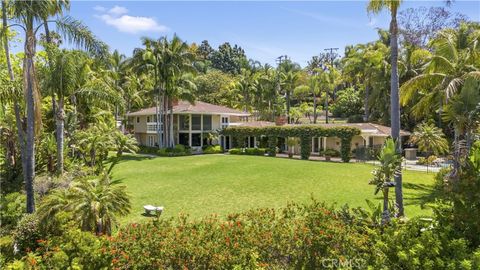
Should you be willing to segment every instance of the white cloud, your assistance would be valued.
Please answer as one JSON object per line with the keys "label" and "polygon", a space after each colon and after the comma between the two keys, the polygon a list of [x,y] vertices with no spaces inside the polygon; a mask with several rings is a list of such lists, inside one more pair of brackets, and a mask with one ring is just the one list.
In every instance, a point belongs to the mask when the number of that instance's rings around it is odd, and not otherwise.
{"label": "white cloud", "polygon": [[102,6],[97,5],[97,7],[96,5],[93,9],[98,12],[105,12],[106,10],[106,8]]}
{"label": "white cloud", "polygon": [[124,7],[115,5],[115,6],[108,11],[108,13],[109,13],[113,15],[117,15],[117,16],[128,13],[128,9],[127,9]]}
{"label": "white cloud", "polygon": [[[93,8],[103,14],[95,16],[100,19],[108,25],[115,27],[118,31],[128,33],[135,34],[141,32],[165,32],[170,29],[166,26],[159,24],[155,19],[151,17],[135,16],[131,16],[126,13],[130,12],[124,7],[117,5],[107,11],[104,7],[97,8],[98,7]],[[103,8],[102,10],[99,8]]]}

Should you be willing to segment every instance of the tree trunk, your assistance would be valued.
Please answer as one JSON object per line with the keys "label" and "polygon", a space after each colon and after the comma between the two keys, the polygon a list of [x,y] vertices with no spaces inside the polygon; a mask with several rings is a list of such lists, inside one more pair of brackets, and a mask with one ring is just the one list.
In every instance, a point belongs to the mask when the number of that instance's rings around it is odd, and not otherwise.
{"label": "tree trunk", "polygon": [[174,147],[174,138],[173,121],[173,102],[171,98],[169,100],[169,120],[169,136],[170,146],[173,147]]}
{"label": "tree trunk", "polygon": [[370,84],[366,83],[365,87],[365,91],[364,108],[364,122],[368,122],[369,118],[369,108],[368,104],[369,96],[369,85]]}
{"label": "tree trunk", "polygon": [[329,97],[329,93],[328,89],[326,89],[325,100],[325,123],[329,124],[329,115],[328,117],[329,111],[329,106],[328,101]]}
{"label": "tree trunk", "polygon": [[286,104],[287,118],[287,122],[289,125],[291,121],[290,116],[290,91],[287,90],[286,93]]}
{"label": "tree trunk", "polygon": [[[390,98],[391,104],[391,134],[392,138],[396,141],[397,145],[397,151],[400,155],[402,151],[402,144],[400,134],[400,115],[399,92],[398,63],[398,28],[396,16],[398,11],[394,8],[391,13],[391,21],[390,26],[391,38],[390,42],[391,56],[391,94]],[[396,181],[395,190],[396,204],[398,208],[398,216],[404,216],[403,196],[402,185],[402,176],[401,169],[399,174],[395,176],[395,183]]]}
{"label": "tree trunk", "polygon": [[389,189],[390,188],[386,187],[384,188],[383,189],[383,207],[382,220],[382,224],[385,224],[390,222],[390,218],[389,205],[389,198],[388,200]]}
{"label": "tree trunk", "polygon": [[317,100],[315,91],[313,91],[313,123],[316,124],[317,122]]}
{"label": "tree trunk", "polygon": [[59,97],[58,104],[58,108],[56,118],[57,151],[57,174],[61,175],[62,173],[63,175],[64,165],[64,154],[63,156],[64,150],[64,117],[65,119],[64,110],[64,99],[63,95]]}
{"label": "tree trunk", "polygon": [[32,213],[35,211],[35,207],[33,183],[35,178],[35,130],[36,106],[40,105],[35,103],[35,95],[36,87],[34,63],[35,47],[36,46],[35,37],[33,29],[33,19],[30,17],[30,23],[27,23],[25,46],[25,53],[23,66],[24,78],[24,87],[27,112],[26,139],[26,156],[25,160],[26,170],[26,175],[24,175],[25,187],[27,199],[27,213]]}

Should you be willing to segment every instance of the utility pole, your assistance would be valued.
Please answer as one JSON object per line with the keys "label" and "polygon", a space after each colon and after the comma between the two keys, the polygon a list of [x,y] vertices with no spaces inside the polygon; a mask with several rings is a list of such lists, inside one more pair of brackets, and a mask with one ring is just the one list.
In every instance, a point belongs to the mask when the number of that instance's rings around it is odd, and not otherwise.
{"label": "utility pole", "polygon": [[[333,72],[334,66],[334,62],[335,58],[339,55],[335,52],[339,49],[337,48],[326,48],[325,51],[327,51],[327,57],[329,58],[331,66],[330,68],[332,73]],[[328,110],[328,102],[329,92],[327,88],[326,90],[326,94],[325,107],[326,111],[325,118],[327,125],[329,121]],[[333,92],[334,91],[333,95],[335,101],[336,95],[336,90],[334,86]]]}
{"label": "utility pole", "polygon": [[273,108],[273,121],[275,121],[275,117],[276,113],[275,110],[277,95],[281,90],[280,83],[280,65],[288,59],[288,56],[286,55],[282,55],[276,58],[277,67],[276,82],[276,86],[274,95]]}

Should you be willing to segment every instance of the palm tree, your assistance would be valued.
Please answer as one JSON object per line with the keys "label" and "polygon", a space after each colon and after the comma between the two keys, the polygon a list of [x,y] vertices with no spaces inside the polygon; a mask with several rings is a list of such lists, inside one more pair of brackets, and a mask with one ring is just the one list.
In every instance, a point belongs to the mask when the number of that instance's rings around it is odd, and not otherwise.
{"label": "palm tree", "polygon": [[410,141],[418,146],[420,151],[428,152],[427,154],[433,153],[437,156],[448,152],[449,148],[448,142],[445,137],[441,129],[432,124],[427,123],[423,123],[418,125],[411,136]]}
{"label": "palm tree", "polygon": [[57,213],[64,211],[72,213],[73,219],[77,221],[82,230],[94,232],[98,235],[104,234],[111,235],[112,226],[116,224],[116,216],[126,216],[130,211],[130,202],[129,197],[125,191],[125,186],[119,185],[121,182],[117,180],[112,181],[106,173],[93,179],[77,179],[69,189],[57,189],[45,198],[39,208],[39,215],[40,219],[43,224],[48,224]]}
{"label": "palm tree", "polygon": [[414,106],[412,112],[418,115],[423,115],[427,116],[433,110],[437,110],[440,116],[444,106],[454,95],[458,93],[468,78],[480,78],[480,47],[478,43],[480,36],[480,29],[473,24],[463,24],[457,29],[446,29],[438,33],[437,38],[432,41],[431,46],[434,52],[429,57],[429,61],[421,74],[419,74],[403,84],[400,90],[402,104],[406,104],[414,100],[416,101]]}
{"label": "palm tree", "polygon": [[443,119],[452,125],[454,132],[454,162],[453,170],[451,177],[455,180],[460,166],[460,160],[462,156],[468,156],[472,146],[475,131],[480,127],[480,93],[478,89],[480,88],[480,81],[471,78],[467,78],[461,91],[449,101],[445,108]]}
{"label": "palm tree", "polygon": [[[21,142],[25,141],[23,164],[24,170],[25,189],[27,196],[27,212],[31,213],[35,211],[35,205],[33,189],[33,183],[35,176],[35,137],[41,130],[40,92],[37,82],[34,59],[36,54],[36,47],[38,30],[43,24],[48,15],[53,16],[53,11],[62,11],[58,7],[63,5],[64,1],[45,1],[23,0],[21,1],[13,1],[10,7],[13,11],[13,19],[18,22],[10,26],[17,26],[23,29],[25,33],[23,69],[23,85],[26,104],[26,133],[25,138]],[[57,27],[57,31],[63,35],[67,40],[75,44],[99,55],[106,51],[106,46],[102,43],[98,42],[88,29],[79,22],[68,17],[64,17],[55,21]]]}
{"label": "palm tree", "polygon": [[378,158],[380,162],[380,168],[375,169],[372,173],[374,178],[368,183],[376,186],[375,191],[375,196],[381,190],[383,194],[383,214],[382,219],[383,223],[390,222],[389,203],[389,188],[394,186],[397,184],[392,181],[397,174],[401,173],[400,169],[400,165],[402,161],[401,155],[397,153],[397,147],[395,141],[390,138],[386,140],[384,145],[380,153]]}
{"label": "palm tree", "polygon": [[292,93],[297,85],[299,79],[299,75],[300,67],[297,63],[295,63],[290,60],[285,60],[287,61],[282,62],[280,66],[280,78],[282,87],[281,87],[284,92],[285,98],[286,109],[287,119],[287,123],[290,123],[290,115],[291,99]]}
{"label": "palm tree", "polygon": [[[194,55],[191,51],[187,43],[183,41],[175,34],[170,41],[165,37],[156,40],[145,38],[143,40],[144,49],[135,49],[132,63],[139,72],[144,73],[153,73],[155,80],[155,85],[154,89],[157,93],[157,122],[159,143],[159,147],[163,146],[164,142],[166,147],[173,147],[174,140],[173,135],[173,102],[182,96],[187,96],[194,97],[190,95],[186,95],[187,85],[192,87],[192,81],[183,76],[187,73],[194,73],[195,70],[192,63],[194,59]],[[163,122],[163,134],[160,130],[160,127]]]}
{"label": "palm tree", "polygon": [[[398,68],[398,35],[397,12],[403,0],[370,0],[368,4],[367,10],[376,14],[380,13],[384,9],[389,9],[391,17],[390,30],[391,75],[390,86],[391,90],[390,94],[391,124],[391,136],[397,143],[397,152],[401,153],[400,121],[399,85]],[[404,213],[403,198],[401,170],[396,179],[396,184],[395,188],[396,202],[399,211],[398,215],[403,217]]]}

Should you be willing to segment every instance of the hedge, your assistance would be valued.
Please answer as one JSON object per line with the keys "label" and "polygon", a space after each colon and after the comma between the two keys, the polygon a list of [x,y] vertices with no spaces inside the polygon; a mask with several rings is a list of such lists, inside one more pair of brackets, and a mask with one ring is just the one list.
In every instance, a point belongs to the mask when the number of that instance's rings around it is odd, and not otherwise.
{"label": "hedge", "polygon": [[231,126],[221,131],[221,135],[232,136],[234,141],[240,140],[248,136],[254,136],[259,137],[263,135],[268,137],[269,156],[275,156],[276,150],[276,142],[278,137],[298,137],[301,141],[301,155],[302,159],[308,159],[310,155],[311,143],[311,139],[314,137],[337,137],[341,139],[341,157],[343,162],[349,162],[350,158],[351,144],[352,137],[360,134],[360,129],[353,127],[349,127],[343,126],[327,128],[317,125],[301,125],[297,126],[279,126],[257,127]]}
{"label": "hedge", "polygon": [[263,148],[233,148],[229,150],[229,154],[236,155],[253,155],[264,156],[267,151],[267,149]]}

